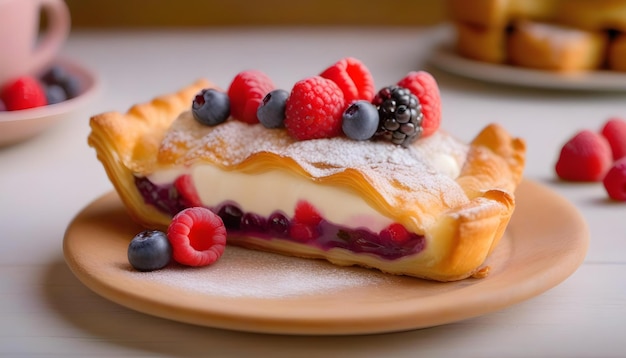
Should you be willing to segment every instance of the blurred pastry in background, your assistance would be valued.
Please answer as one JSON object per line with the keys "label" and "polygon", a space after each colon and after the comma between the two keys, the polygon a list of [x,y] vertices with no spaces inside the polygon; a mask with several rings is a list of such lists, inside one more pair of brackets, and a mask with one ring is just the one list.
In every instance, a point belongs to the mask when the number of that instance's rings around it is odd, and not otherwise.
{"label": "blurred pastry in background", "polygon": [[553,24],[528,21],[519,21],[514,26],[508,37],[506,50],[509,63],[520,66],[548,70],[562,71],[591,70],[600,68],[604,63],[605,56],[608,39],[608,35],[602,31],[587,31]]}
{"label": "blurred pastry in background", "polygon": [[454,49],[461,56],[475,60],[551,71],[568,72],[595,70],[607,70],[626,71],[626,0],[448,0],[448,11],[455,33]]}
{"label": "blurred pastry in background", "polygon": [[614,36],[610,44],[608,51],[607,61],[608,67],[614,70],[619,71],[626,71],[626,33],[621,33],[621,34]]}

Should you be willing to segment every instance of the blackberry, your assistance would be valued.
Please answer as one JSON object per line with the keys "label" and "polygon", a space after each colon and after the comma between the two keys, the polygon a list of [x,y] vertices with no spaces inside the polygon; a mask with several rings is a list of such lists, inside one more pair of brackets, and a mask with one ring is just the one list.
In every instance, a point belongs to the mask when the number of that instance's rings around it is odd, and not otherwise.
{"label": "blackberry", "polygon": [[411,93],[409,89],[395,85],[385,87],[377,93],[372,102],[378,108],[379,118],[379,124],[374,138],[386,140],[398,145],[407,146],[420,136],[423,130],[422,126],[423,116],[418,98]]}

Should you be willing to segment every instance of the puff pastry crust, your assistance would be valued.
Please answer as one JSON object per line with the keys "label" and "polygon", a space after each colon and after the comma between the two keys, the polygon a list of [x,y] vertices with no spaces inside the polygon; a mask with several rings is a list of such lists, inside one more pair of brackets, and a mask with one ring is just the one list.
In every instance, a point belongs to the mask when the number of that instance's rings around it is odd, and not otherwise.
{"label": "puff pastry crust", "polygon": [[[108,176],[132,218],[148,228],[165,228],[169,223],[170,217],[145,202],[135,183],[136,176],[145,176],[168,167],[204,163],[228,170],[254,172],[268,166],[275,170],[285,170],[313,181],[318,185],[330,185],[355,191],[380,212],[395,219],[426,239],[426,248],[419,253],[392,260],[336,248],[329,250],[287,240],[272,240],[238,236],[229,237],[229,243],[294,256],[324,259],[338,265],[357,265],[379,269],[385,272],[441,281],[449,281],[467,278],[480,271],[486,259],[501,238],[515,208],[514,192],[522,177],[525,159],[525,144],[523,140],[511,137],[500,125],[492,124],[483,129],[466,148],[460,174],[441,187],[433,180],[420,182],[417,172],[411,185],[402,185],[389,178],[394,189],[382,195],[375,174],[360,168],[334,168],[333,174],[323,177],[312,177],[305,167],[289,156],[262,152],[251,155],[241,162],[233,165],[216,162],[215,153],[229,150],[228,143],[212,144],[213,155],[188,155],[199,148],[188,141],[168,141],[168,146],[163,144],[180,114],[188,110],[193,97],[201,89],[214,86],[208,81],[200,80],[175,93],[159,97],[147,103],[135,105],[127,113],[109,112],[93,116],[90,121],[91,131],[87,141],[94,149]],[[459,194],[452,200],[446,196],[450,186]]]}

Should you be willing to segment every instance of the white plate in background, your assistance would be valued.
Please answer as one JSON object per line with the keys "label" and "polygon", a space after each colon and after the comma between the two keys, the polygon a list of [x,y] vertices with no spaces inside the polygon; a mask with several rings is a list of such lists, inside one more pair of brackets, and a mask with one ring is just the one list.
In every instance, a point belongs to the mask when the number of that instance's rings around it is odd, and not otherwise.
{"label": "white plate in background", "polygon": [[503,64],[495,64],[474,60],[460,56],[449,44],[442,44],[435,47],[430,58],[430,63],[441,70],[465,77],[487,82],[518,86],[551,89],[593,91],[626,91],[626,73],[606,70],[577,72],[573,73],[562,73],[524,68]]}

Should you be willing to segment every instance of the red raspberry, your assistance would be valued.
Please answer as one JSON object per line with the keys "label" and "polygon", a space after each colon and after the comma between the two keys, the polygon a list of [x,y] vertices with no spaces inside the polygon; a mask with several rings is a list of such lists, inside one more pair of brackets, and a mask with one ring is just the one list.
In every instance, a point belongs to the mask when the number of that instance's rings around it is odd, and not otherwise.
{"label": "red raspberry", "polygon": [[561,179],[573,181],[601,181],[612,163],[611,156],[611,150],[608,142],[604,137],[597,133],[589,130],[583,130],[578,133],[572,138],[562,147],[559,158],[556,164],[555,169],[557,174]]}
{"label": "red raspberry", "polygon": [[626,157],[624,157],[617,161],[616,161],[609,171],[607,173],[603,180],[603,184],[610,198],[621,201],[626,201]]}
{"label": "red raspberry", "polygon": [[391,241],[400,244],[404,243],[409,240],[410,234],[406,228],[402,225],[398,223],[392,223],[381,231],[380,235],[381,239]]}
{"label": "red raspberry", "polygon": [[296,206],[293,220],[289,229],[289,233],[291,237],[299,241],[304,242],[317,238],[319,235],[319,231],[318,226],[322,220],[322,216],[313,205],[305,201],[299,201]]}
{"label": "red raspberry", "polygon": [[296,206],[294,216],[294,221],[295,221],[309,225],[317,225],[321,222],[322,218],[321,214],[317,210],[313,205],[306,201],[299,201]]}
{"label": "red raspberry", "polygon": [[191,176],[187,174],[178,177],[174,182],[174,186],[178,191],[183,198],[183,202],[185,206],[190,207],[198,206],[202,206],[202,203],[194,185],[193,184]]}
{"label": "red raspberry", "polygon": [[235,76],[228,90],[228,94],[230,101],[230,108],[231,116],[234,118],[250,124],[254,124],[259,122],[257,116],[257,110],[266,94],[275,89],[273,82],[267,75],[260,71],[254,70],[248,70],[241,72]]}
{"label": "red raspberry", "polygon": [[43,106],[47,105],[47,101],[45,91],[41,83],[36,78],[28,76],[23,76],[7,84],[0,93],[0,99],[5,103],[6,110],[10,111],[19,110]]}
{"label": "red raspberry", "polygon": [[344,95],[346,106],[357,100],[362,100],[371,101],[375,94],[374,80],[368,68],[360,61],[354,58],[348,57],[337,62],[322,72],[320,76],[333,81],[337,84],[342,91]]}
{"label": "red raspberry", "polygon": [[191,266],[205,266],[211,264],[221,257],[225,249],[226,241],[226,230],[221,218],[208,209],[203,207],[193,207],[182,210],[174,216],[167,230],[167,236],[172,246],[173,253],[173,259],[180,264]]}
{"label": "red raspberry", "polygon": [[301,242],[307,242],[316,239],[320,235],[317,227],[309,225],[302,223],[293,223],[289,228],[289,236],[295,240]]}
{"label": "red raspberry", "polygon": [[441,117],[441,99],[438,85],[435,79],[430,73],[423,71],[411,71],[402,79],[396,85],[409,89],[419,100],[424,118],[422,124],[423,132],[421,136],[424,137],[431,135],[440,127]]}
{"label": "red raspberry", "polygon": [[613,156],[613,160],[618,160],[621,158],[626,157],[626,120],[619,118],[614,117],[609,119],[602,128],[601,133],[608,141],[610,145],[612,152]]}
{"label": "red raspberry", "polygon": [[345,105],[344,97],[342,92],[335,82],[319,76],[314,76],[297,82],[294,86],[286,102],[285,117],[284,124],[288,133],[294,138],[298,140],[303,140],[323,138],[328,138],[338,136],[342,133],[342,116]]}

